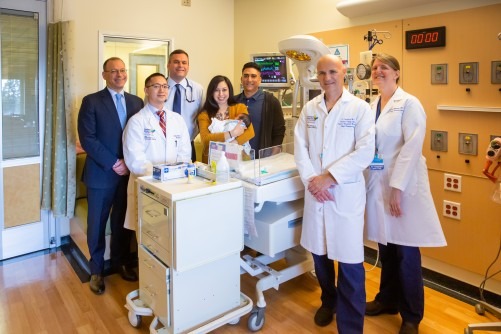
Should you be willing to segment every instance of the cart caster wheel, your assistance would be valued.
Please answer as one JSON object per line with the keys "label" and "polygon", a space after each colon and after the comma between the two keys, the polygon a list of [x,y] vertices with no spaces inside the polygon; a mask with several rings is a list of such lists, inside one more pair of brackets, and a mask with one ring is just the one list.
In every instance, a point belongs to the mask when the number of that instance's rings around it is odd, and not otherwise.
{"label": "cart caster wheel", "polygon": [[248,327],[250,331],[255,332],[261,330],[264,325],[265,320],[264,313],[264,309],[263,312],[257,311],[253,311],[250,315],[248,319]]}
{"label": "cart caster wheel", "polygon": [[129,311],[128,314],[128,319],[131,326],[135,328],[139,328],[141,324],[142,320],[142,316],[138,315],[131,311]]}
{"label": "cart caster wheel", "polygon": [[227,323],[230,325],[237,325],[239,323],[240,319],[240,317],[233,319]]}
{"label": "cart caster wheel", "polygon": [[475,310],[477,314],[482,315],[484,315],[485,311],[485,310],[484,306],[480,304],[476,304],[475,306]]}

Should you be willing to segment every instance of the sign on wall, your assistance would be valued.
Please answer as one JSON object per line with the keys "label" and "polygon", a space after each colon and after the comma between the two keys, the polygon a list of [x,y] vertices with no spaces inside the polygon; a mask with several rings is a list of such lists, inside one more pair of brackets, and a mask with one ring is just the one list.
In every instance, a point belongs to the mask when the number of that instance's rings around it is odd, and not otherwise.
{"label": "sign on wall", "polygon": [[334,45],[331,45],[327,47],[331,50],[331,54],[339,56],[342,60],[345,67],[348,68],[349,66],[349,45],[345,44],[338,44]]}

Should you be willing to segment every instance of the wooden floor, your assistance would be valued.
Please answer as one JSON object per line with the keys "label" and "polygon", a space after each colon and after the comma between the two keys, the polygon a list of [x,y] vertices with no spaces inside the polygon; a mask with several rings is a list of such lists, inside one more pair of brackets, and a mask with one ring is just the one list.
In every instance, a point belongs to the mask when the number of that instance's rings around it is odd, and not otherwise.
{"label": "wooden floor", "polygon": [[[53,253],[33,257],[0,266],[0,333],[12,334],[36,333],[61,334],[76,333],[149,333],[148,326],[152,318],[144,316],[142,326],[137,330],[128,323],[127,311],[124,307],[126,294],[137,288],[137,283],[123,281],[118,275],[112,275],[105,278],[106,290],[102,296],[96,296],[90,291],[87,282],[82,284],[62,252],[58,251]],[[260,333],[337,333],[335,322],[324,328],[316,327],[313,322],[313,315],[319,304],[319,289],[316,281],[310,274],[306,274],[280,285],[279,291],[272,289],[265,292],[267,307],[265,315],[265,324]],[[498,321],[491,316],[484,317],[476,314],[473,307],[436,291],[426,288],[425,293],[426,302],[425,317],[420,326],[420,334],[441,333],[462,333],[468,323]],[[398,333],[401,318],[397,315],[385,315],[376,317],[366,317],[364,333]],[[238,325],[225,325],[217,329],[213,333],[249,333],[247,326],[248,315],[244,315]],[[367,273],[367,298],[372,299],[378,289],[379,269],[377,268]],[[242,291],[254,301],[255,297],[254,292],[257,279],[244,273],[242,277]]]}

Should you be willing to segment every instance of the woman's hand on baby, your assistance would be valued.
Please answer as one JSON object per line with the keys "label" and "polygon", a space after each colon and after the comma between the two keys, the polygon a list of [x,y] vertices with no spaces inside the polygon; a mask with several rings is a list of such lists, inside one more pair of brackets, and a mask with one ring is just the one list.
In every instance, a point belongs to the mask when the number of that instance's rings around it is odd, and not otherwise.
{"label": "woman's hand on baby", "polygon": [[237,137],[241,135],[245,130],[246,128],[245,124],[241,121],[238,122],[238,123],[232,131],[232,135],[233,137]]}

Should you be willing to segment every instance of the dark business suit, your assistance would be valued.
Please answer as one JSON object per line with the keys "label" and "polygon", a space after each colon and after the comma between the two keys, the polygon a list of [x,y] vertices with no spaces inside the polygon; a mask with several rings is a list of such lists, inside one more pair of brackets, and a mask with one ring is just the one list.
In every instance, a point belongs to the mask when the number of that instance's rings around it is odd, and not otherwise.
{"label": "dark business suit", "polygon": [[[122,138],[122,129],[112,94],[106,88],[98,92],[88,95],[83,98],[78,117],[78,130],[80,142],[87,155],[82,176],[82,180],[87,188],[88,210],[88,218],[87,241],[91,258],[90,263],[91,274],[102,274],[104,267],[105,235],[106,224],[109,216],[112,234],[110,258],[113,266],[128,265],[131,232],[123,227],[127,203],[127,191],[128,175],[120,176],[112,168],[118,159],[123,159]],[[127,115],[127,120],[143,107],[143,101],[135,95],[124,93]]]}

